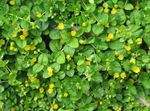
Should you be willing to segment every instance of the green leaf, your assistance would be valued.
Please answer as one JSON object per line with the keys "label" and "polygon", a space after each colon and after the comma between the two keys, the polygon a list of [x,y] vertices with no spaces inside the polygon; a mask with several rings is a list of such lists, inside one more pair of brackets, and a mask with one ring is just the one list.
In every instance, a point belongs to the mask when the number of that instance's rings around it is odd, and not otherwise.
{"label": "green leaf", "polygon": [[132,10],[134,8],[132,4],[129,3],[125,5],[125,10]]}
{"label": "green leaf", "polygon": [[116,72],[120,73],[121,71],[121,66],[119,62],[115,61],[111,63],[109,69],[111,73],[115,73]]}
{"label": "green leaf", "polygon": [[4,86],[0,85],[0,92],[1,94],[4,90]]}
{"label": "green leaf", "polygon": [[44,65],[38,63],[34,65],[33,68],[33,72],[37,73],[41,71],[44,67]]}
{"label": "green leaf", "polygon": [[79,43],[77,38],[73,38],[73,40],[72,38],[68,44],[70,47],[74,48],[78,48],[79,47]]}
{"label": "green leaf", "polygon": [[55,30],[50,31],[49,36],[51,39],[60,39],[61,37],[60,32],[59,31],[54,29]]}
{"label": "green leaf", "polygon": [[94,4],[94,0],[89,0],[89,3]]}
{"label": "green leaf", "polygon": [[112,0],[112,1],[115,5],[118,1],[119,0]]}
{"label": "green leaf", "polygon": [[136,87],[134,85],[130,85],[128,90],[129,92],[130,93],[134,95],[138,94],[137,93]]}
{"label": "green leaf", "polygon": [[120,40],[116,40],[114,41],[113,41],[109,43],[109,47],[112,49],[119,49],[123,48],[124,44],[125,43],[118,41]]}
{"label": "green leaf", "polygon": [[94,34],[98,35],[102,33],[104,29],[105,28],[101,25],[99,25],[95,24],[94,26],[93,24],[92,30]]}
{"label": "green leaf", "polygon": [[58,64],[62,64],[65,63],[65,56],[64,52],[58,52],[60,53],[57,58],[56,61]]}
{"label": "green leaf", "polygon": [[48,63],[48,55],[44,53],[42,53],[38,58],[38,63],[42,65],[47,65]]}
{"label": "green leaf", "polygon": [[49,46],[52,51],[55,52],[59,51],[61,48],[61,46],[60,41],[56,40],[52,40],[51,42],[50,40]]}
{"label": "green leaf", "polygon": [[27,45],[27,41],[25,40],[21,41],[23,40],[17,39],[15,41],[18,46],[18,47],[23,48]]}
{"label": "green leaf", "polygon": [[150,84],[149,86],[150,80],[146,79],[141,81],[143,82],[142,83],[145,89],[150,89]]}

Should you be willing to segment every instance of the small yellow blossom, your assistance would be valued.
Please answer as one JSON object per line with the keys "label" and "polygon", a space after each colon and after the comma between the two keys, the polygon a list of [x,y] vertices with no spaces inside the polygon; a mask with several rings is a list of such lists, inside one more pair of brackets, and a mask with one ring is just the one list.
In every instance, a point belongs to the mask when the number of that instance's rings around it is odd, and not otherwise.
{"label": "small yellow blossom", "polygon": [[0,102],[0,109],[3,109],[3,104],[4,106],[3,102]]}
{"label": "small yellow blossom", "polygon": [[74,30],[72,31],[71,32],[71,36],[74,36],[72,37],[76,36],[77,32]]}
{"label": "small yellow blossom", "polygon": [[29,85],[28,81],[26,79],[25,83],[25,87],[28,87]]}
{"label": "small yellow blossom", "polygon": [[33,65],[37,60],[36,56],[35,58],[34,56],[31,60],[31,64]]}
{"label": "small yellow blossom", "polygon": [[5,44],[5,40],[4,39],[0,39],[0,44],[4,45]]}
{"label": "small yellow blossom", "polygon": [[24,35],[26,38],[28,35],[28,31],[25,29],[22,30],[23,34],[21,35]]}
{"label": "small yellow blossom", "polygon": [[111,11],[111,14],[116,14],[117,13],[117,9],[113,7]]}
{"label": "small yellow blossom", "polygon": [[81,45],[84,44],[84,40],[79,40],[79,42]]}
{"label": "small yellow blossom", "polygon": [[11,5],[15,5],[15,0],[10,0],[9,3]]}
{"label": "small yellow blossom", "polygon": [[108,42],[115,37],[114,36],[112,33],[109,33],[107,37],[106,38],[107,43]]}
{"label": "small yellow blossom", "polygon": [[32,76],[29,76],[28,79],[32,82],[30,83],[35,83],[37,80],[37,78]]}
{"label": "small yellow blossom", "polygon": [[10,111],[16,111],[14,107],[12,107]]}
{"label": "small yellow blossom", "polygon": [[57,103],[54,103],[50,106],[52,107],[50,108],[55,110],[59,108],[57,107],[59,107]]}
{"label": "small yellow blossom", "polygon": [[9,50],[13,50],[12,51],[15,49],[13,48],[15,47],[11,46],[10,45]]}
{"label": "small yellow blossom", "polygon": [[83,22],[82,25],[84,27],[87,25],[86,22]]}
{"label": "small yellow blossom", "polygon": [[133,72],[138,73],[140,72],[140,68],[136,66],[135,65],[132,69]]}
{"label": "small yellow blossom", "polygon": [[109,11],[110,11],[108,7],[105,7],[104,9],[104,13],[109,13]]}
{"label": "small yellow blossom", "polygon": [[30,46],[30,47],[32,51],[36,49],[37,48],[33,45]]}
{"label": "small yellow blossom", "polygon": [[86,61],[85,62],[86,65],[91,65],[91,61],[88,60]]}
{"label": "small yellow blossom", "polygon": [[118,59],[122,61],[124,59],[124,55],[122,54],[121,53],[118,57]]}
{"label": "small yellow blossom", "polygon": [[119,78],[119,73],[114,73],[114,79]]}
{"label": "small yellow blossom", "polygon": [[66,91],[64,94],[64,97],[67,97],[68,95],[68,93]]}
{"label": "small yellow blossom", "polygon": [[70,61],[71,60],[71,56],[69,55],[66,56],[67,61]]}
{"label": "small yellow blossom", "polygon": [[53,93],[54,89],[50,88],[46,91],[50,94]]}
{"label": "small yellow blossom", "polygon": [[126,78],[126,73],[124,72],[123,71],[120,75],[121,78],[124,79]]}
{"label": "small yellow blossom", "polygon": [[131,58],[130,61],[131,64],[135,64],[136,60],[135,58]]}
{"label": "small yellow blossom", "polygon": [[48,67],[47,71],[48,69],[48,75],[50,78],[53,74],[53,69],[50,67]]}
{"label": "small yellow blossom", "polygon": [[44,92],[44,88],[42,87],[40,87],[39,92],[42,93]]}
{"label": "small yellow blossom", "polygon": [[115,50],[114,53],[115,56],[118,56],[118,51]]}
{"label": "small yellow blossom", "polygon": [[24,48],[25,51],[29,51],[31,49],[30,45],[26,45]]}
{"label": "small yellow blossom", "polygon": [[26,36],[22,35],[19,36],[21,40],[25,40]]}
{"label": "small yellow blossom", "polygon": [[53,89],[55,87],[54,83],[50,83],[49,86],[49,88]]}
{"label": "small yellow blossom", "polygon": [[135,6],[135,9],[138,10],[140,9],[140,5],[138,1]]}
{"label": "small yellow blossom", "polygon": [[131,45],[126,45],[123,47],[127,50],[125,51],[130,51],[131,49]]}
{"label": "small yellow blossom", "polygon": [[64,24],[63,23],[59,23],[57,27],[59,30],[63,30],[64,28]]}
{"label": "small yellow blossom", "polygon": [[42,13],[41,12],[37,12],[36,15],[36,17],[41,18],[42,17]]}
{"label": "small yellow blossom", "polygon": [[109,28],[110,26],[108,21],[105,25],[105,27]]}
{"label": "small yellow blossom", "polygon": [[14,38],[17,37],[17,33],[15,33],[11,36]]}
{"label": "small yellow blossom", "polygon": [[142,44],[142,38],[137,38],[135,42],[136,42],[137,46],[138,45]]}

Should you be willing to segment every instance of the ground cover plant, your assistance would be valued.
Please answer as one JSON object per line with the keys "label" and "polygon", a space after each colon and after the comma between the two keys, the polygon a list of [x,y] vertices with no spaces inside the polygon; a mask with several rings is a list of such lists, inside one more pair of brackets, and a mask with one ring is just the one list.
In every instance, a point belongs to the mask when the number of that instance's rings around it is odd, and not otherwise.
{"label": "ground cover plant", "polygon": [[150,0],[0,0],[0,111],[150,111]]}

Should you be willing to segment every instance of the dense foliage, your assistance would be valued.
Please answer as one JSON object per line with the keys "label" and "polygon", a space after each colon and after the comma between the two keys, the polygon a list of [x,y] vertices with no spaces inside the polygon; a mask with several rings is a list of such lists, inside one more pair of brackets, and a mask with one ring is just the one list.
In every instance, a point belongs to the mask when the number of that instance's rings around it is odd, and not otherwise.
{"label": "dense foliage", "polygon": [[55,110],[62,111],[150,111],[150,37],[150,0],[0,0],[0,110],[5,111],[51,111]]}

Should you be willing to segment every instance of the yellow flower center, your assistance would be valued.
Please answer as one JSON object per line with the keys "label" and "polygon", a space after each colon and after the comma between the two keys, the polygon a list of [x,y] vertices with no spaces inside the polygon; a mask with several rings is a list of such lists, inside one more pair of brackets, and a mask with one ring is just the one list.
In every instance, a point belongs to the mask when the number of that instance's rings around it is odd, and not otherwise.
{"label": "yellow flower center", "polygon": [[81,45],[84,44],[84,40],[79,40],[79,42]]}
{"label": "yellow flower center", "polygon": [[111,14],[116,14],[117,13],[117,9],[113,7],[111,11]]}
{"label": "yellow flower center", "polygon": [[37,12],[36,15],[36,17],[41,18],[42,17],[42,13],[41,12]]}
{"label": "yellow flower center", "polygon": [[74,36],[72,37],[76,36],[77,32],[74,30],[72,31],[71,32],[71,36]]}
{"label": "yellow flower center", "polygon": [[107,43],[108,42],[115,37],[114,36],[112,33],[109,33],[107,37],[106,38]]}
{"label": "yellow flower center", "polygon": [[120,74],[120,77],[123,79],[127,78],[126,77],[126,73],[124,72]]}
{"label": "yellow flower center", "polygon": [[47,71],[48,69],[48,75],[50,78],[53,74],[53,69],[50,67],[48,67]]}
{"label": "yellow flower center", "polygon": [[44,92],[44,88],[42,86],[39,90],[40,93],[43,93]]}
{"label": "yellow flower center", "polygon": [[4,45],[5,44],[5,40],[4,39],[0,39],[0,44]]}
{"label": "yellow flower center", "polygon": [[50,94],[53,93],[54,89],[50,88],[46,91]]}
{"label": "yellow flower center", "polygon": [[59,23],[57,27],[59,30],[63,30],[64,28],[64,24],[63,23]]}
{"label": "yellow flower center", "polygon": [[91,61],[88,60],[86,61],[85,62],[86,65],[91,65]]}
{"label": "yellow flower center", "polygon": [[87,25],[86,22],[83,22],[82,25],[84,27]]}
{"label": "yellow flower center", "polygon": [[138,45],[142,44],[142,38],[137,38],[135,42],[136,42],[137,46]]}
{"label": "yellow flower center", "polygon": [[104,9],[104,13],[109,13],[109,11],[110,11],[108,7],[105,7]]}
{"label": "yellow flower center", "polygon": [[136,60],[135,58],[131,58],[130,61],[131,64],[135,64]]}
{"label": "yellow flower center", "polygon": [[53,89],[55,87],[54,83],[50,83],[49,86],[49,88]]}
{"label": "yellow flower center", "polygon": [[133,72],[138,73],[140,72],[140,68],[136,66],[135,65],[132,69]]}
{"label": "yellow flower center", "polygon": [[19,36],[21,40],[25,40],[26,36],[22,35]]}
{"label": "yellow flower center", "polygon": [[64,97],[67,97],[68,95],[68,93],[66,91],[64,94]]}
{"label": "yellow flower center", "polygon": [[123,47],[127,50],[125,51],[130,51],[131,49],[131,45],[126,45]]}
{"label": "yellow flower center", "polygon": [[70,61],[71,60],[71,56],[69,55],[66,56],[67,61]]}
{"label": "yellow flower center", "polygon": [[25,51],[29,51],[31,49],[30,45],[26,45],[24,48]]}
{"label": "yellow flower center", "polygon": [[114,79],[119,78],[119,73],[114,73]]}
{"label": "yellow flower center", "polygon": [[10,0],[9,3],[11,5],[15,5],[15,0]]}
{"label": "yellow flower center", "polygon": [[120,60],[123,60],[124,59],[124,55],[122,54],[118,56],[119,61]]}
{"label": "yellow flower center", "polygon": [[51,105],[51,108],[55,110],[58,109],[58,105],[59,104],[55,103]]}

